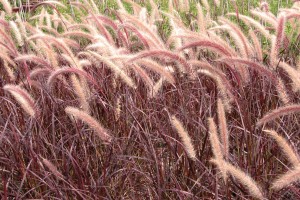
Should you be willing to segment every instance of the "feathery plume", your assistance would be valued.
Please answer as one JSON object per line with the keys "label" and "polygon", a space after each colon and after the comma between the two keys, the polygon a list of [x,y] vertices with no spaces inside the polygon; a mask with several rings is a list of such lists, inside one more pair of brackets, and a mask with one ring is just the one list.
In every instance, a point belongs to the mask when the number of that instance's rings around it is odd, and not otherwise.
{"label": "feathery plume", "polygon": [[11,80],[15,80],[16,78],[13,71],[9,66],[8,62],[5,60],[3,60],[3,65],[7,73]]}
{"label": "feathery plume", "polygon": [[251,61],[246,59],[236,58],[221,58],[220,61],[224,62],[230,65],[232,65],[232,63],[239,63],[245,65],[262,74],[268,77],[271,81],[277,85],[278,84],[278,80],[274,73],[268,69],[263,65],[259,63]]}
{"label": "feathery plume", "polygon": [[162,88],[163,83],[164,79],[165,78],[160,78],[155,84],[152,90],[150,90],[149,95],[150,99],[151,98],[157,97],[156,96],[161,88]]}
{"label": "feathery plume", "polygon": [[276,31],[276,45],[275,45],[277,50],[279,50],[282,44],[282,42],[285,36],[285,31],[286,17],[284,13],[281,13],[278,18],[278,23]]}
{"label": "feathery plume", "polygon": [[121,96],[119,95],[116,100],[114,113],[115,115],[116,121],[118,121],[120,117],[121,111]]}
{"label": "feathery plume", "polygon": [[86,97],[87,95],[84,83],[82,85],[82,83],[73,73],[71,76],[71,81],[74,88],[74,90],[79,99],[81,105],[83,109],[86,113],[90,113],[90,107]]}
{"label": "feathery plume", "polygon": [[220,141],[218,135],[217,128],[213,118],[208,118],[208,123],[209,137],[213,153],[215,159],[218,160],[223,160],[223,156],[224,157]]}
{"label": "feathery plume", "polygon": [[30,62],[44,66],[48,67],[46,68],[51,68],[51,65],[43,58],[39,56],[32,54],[23,54],[25,55],[20,55],[15,58],[14,60],[18,62],[21,62],[26,61]]}
{"label": "feathery plume", "polygon": [[219,76],[214,73],[212,73],[209,71],[205,69],[198,69],[197,72],[205,75],[213,79],[215,82],[219,92],[220,92],[220,96],[221,96],[223,100],[223,104],[227,111],[230,111],[231,109],[231,103],[234,99],[232,93],[227,89],[230,89],[226,86],[229,84],[224,84]]}
{"label": "feathery plume", "polygon": [[271,50],[269,55],[270,59],[269,57],[271,67],[274,69],[276,69],[277,65],[278,61],[279,63],[278,56],[278,49],[276,45],[276,36],[272,35],[271,38]]}
{"label": "feathery plume", "polygon": [[285,86],[282,80],[283,79],[278,78],[278,85],[277,83],[276,88],[279,98],[283,103],[283,104],[287,105],[288,103],[289,105],[290,99]]}
{"label": "feathery plume", "polygon": [[9,21],[10,27],[12,31],[19,46],[23,46],[24,45],[24,41],[23,40],[19,29],[17,25],[14,21],[10,21],[10,23]]}
{"label": "feathery plume", "polygon": [[132,79],[119,67],[111,61],[108,59],[102,56],[97,53],[92,51],[89,51],[87,52],[98,60],[104,63],[118,76],[120,76],[123,81],[129,86],[133,88],[136,88],[136,86]]}
{"label": "feathery plume", "polygon": [[[239,13],[239,18],[245,22],[246,24],[250,26],[251,25],[257,29],[260,33],[268,39],[270,39],[270,34],[268,30],[266,30],[266,28],[261,24],[254,19],[250,17],[244,15],[240,15]],[[226,15],[231,16],[236,16],[236,13],[229,13]]]}
{"label": "feathery plume", "polygon": [[172,125],[177,131],[181,139],[185,149],[190,159],[195,160],[196,158],[196,153],[194,148],[190,137],[188,133],[183,126],[183,124],[173,115],[172,115],[170,120]]}
{"label": "feathery plume", "polygon": [[205,32],[206,30],[205,20],[204,18],[202,6],[198,3],[197,4],[197,10],[198,14],[197,19],[198,29],[199,27],[200,32]]}
{"label": "feathery plume", "polygon": [[239,47],[240,50],[245,52],[245,55],[248,56],[254,53],[251,50],[249,42],[245,35],[239,27],[235,24],[229,20],[225,18],[220,18],[219,21],[220,21],[228,26],[230,31],[228,32],[231,32],[236,33],[232,36],[237,35],[236,43]]}
{"label": "feathery plume", "polygon": [[5,50],[1,50],[3,51],[0,51],[0,57],[1,59],[9,64],[15,68],[16,67],[16,63],[12,60]]}
{"label": "feathery plume", "polygon": [[46,23],[46,27],[50,29],[51,27],[52,29],[52,25],[50,16],[48,12],[46,10],[45,15]]}
{"label": "feathery plume", "polygon": [[74,36],[82,38],[85,38],[90,40],[93,41],[94,39],[93,35],[90,34],[82,31],[69,31],[65,32],[61,35],[65,37],[68,36]]}
{"label": "feathery plume", "polygon": [[175,79],[173,75],[169,72],[162,66],[156,62],[149,59],[140,59],[142,60],[138,60],[137,63],[144,66],[149,69],[157,73],[158,73],[168,81],[169,83],[174,84],[175,84]]}
{"label": "feathery plume", "polygon": [[112,137],[104,127],[95,119],[89,115],[89,114],[74,107],[66,107],[65,110],[66,113],[72,116],[76,119],[78,119],[82,121],[88,125],[93,129],[99,138],[106,142],[111,142],[112,138]]}
{"label": "feathery plume", "polygon": [[280,62],[279,65],[279,67],[283,69],[289,76],[290,79],[292,80],[293,84],[292,83],[292,88],[294,92],[300,91],[300,71],[299,71],[288,64],[284,62]]}
{"label": "feathery plume", "polygon": [[218,166],[219,168],[223,168],[225,170],[235,178],[242,184],[244,185],[252,196],[259,199],[264,199],[264,196],[257,184],[251,177],[244,172],[238,168],[223,160],[212,159],[211,162]]}
{"label": "feathery plume", "polygon": [[44,158],[42,158],[42,161],[45,166],[50,170],[52,174],[56,176],[57,178],[64,179],[64,177],[58,170],[55,165],[48,160]]}
{"label": "feathery plume", "polygon": [[16,13],[16,21],[19,26],[19,29],[21,34],[23,38],[27,38],[27,35],[26,28],[23,21],[20,16],[19,13]]}
{"label": "feathery plume", "polygon": [[300,180],[300,166],[297,166],[296,168],[287,172],[279,178],[272,183],[272,189],[277,190],[279,190],[295,182]]}
{"label": "feathery plume", "polygon": [[32,79],[36,77],[36,76],[43,75],[51,73],[51,70],[50,70],[46,68],[37,68],[35,69],[30,71],[29,77]]}
{"label": "feathery plume", "polygon": [[249,35],[251,39],[255,50],[254,51],[257,57],[258,61],[262,61],[263,59],[263,54],[260,41],[259,40],[257,36],[251,28],[249,31]]}
{"label": "feathery plume", "polygon": [[217,104],[218,117],[219,125],[219,130],[222,143],[223,147],[223,153],[225,158],[228,159],[229,155],[229,136],[228,132],[227,123],[226,119],[224,106],[222,100],[220,99],[218,99]]}
{"label": "feathery plume", "polygon": [[154,84],[152,80],[149,76],[144,69],[139,66],[135,64],[131,64],[130,66],[135,72],[138,76],[140,76],[149,89],[152,90]]}
{"label": "feathery plume", "polygon": [[262,125],[279,117],[291,114],[294,114],[300,112],[300,105],[298,104],[291,104],[293,105],[289,105],[278,108],[274,110],[273,110],[265,115],[259,121],[258,119],[257,126],[258,126]]}
{"label": "feathery plume", "polygon": [[249,12],[253,15],[257,17],[271,25],[272,27],[276,29],[276,28],[278,24],[276,18],[271,17],[268,12],[261,12],[261,10],[253,10],[253,9]]}
{"label": "feathery plume", "polygon": [[262,130],[265,132],[270,135],[273,139],[275,139],[278,144],[290,162],[291,163],[292,163],[294,167],[299,166],[300,166],[300,161],[299,157],[285,139],[276,132],[273,130]]}
{"label": "feathery plume", "polygon": [[181,51],[188,48],[197,47],[206,48],[221,55],[230,57],[233,56],[234,56],[228,49],[216,42],[212,41],[208,39],[204,39],[202,40],[201,40],[187,44],[179,48],[177,51]]}
{"label": "feathery plume", "polygon": [[4,86],[3,89],[9,92],[17,100],[20,105],[31,117],[35,117],[36,115],[36,111],[33,98],[29,95],[27,91],[23,89],[18,86],[9,84],[8,84]]}
{"label": "feathery plume", "polygon": [[209,14],[210,12],[210,6],[207,0],[201,0],[202,5],[204,6],[206,10],[208,15],[211,15]]}
{"label": "feathery plume", "polygon": [[48,79],[47,84],[50,88],[52,84],[56,77],[64,73],[74,73],[84,78],[85,78],[92,83],[92,84],[97,85],[97,84],[93,77],[82,69],[75,68],[71,67],[63,67],[61,68],[56,70],[52,72]]}
{"label": "feathery plume", "polygon": [[11,5],[8,0],[0,0],[1,5],[2,4],[5,11],[8,15],[11,15],[12,13],[12,9]]}
{"label": "feathery plume", "polygon": [[163,56],[167,57],[179,62],[179,63],[183,65],[186,72],[191,72],[191,69],[189,65],[185,59],[185,58],[182,57],[178,55],[177,54],[170,51],[164,50],[148,50],[150,51],[145,51],[138,54],[132,58],[127,61],[128,63],[133,62],[139,59],[141,59],[146,57],[159,56],[157,57]]}
{"label": "feathery plume", "polygon": [[[74,55],[73,53],[67,44],[68,40],[60,38],[55,38],[54,36],[48,35],[42,33],[38,33],[28,38],[28,40],[41,39],[44,41],[53,42],[56,47],[60,49],[64,52],[72,57],[74,57]],[[70,43],[69,44],[70,46]]]}

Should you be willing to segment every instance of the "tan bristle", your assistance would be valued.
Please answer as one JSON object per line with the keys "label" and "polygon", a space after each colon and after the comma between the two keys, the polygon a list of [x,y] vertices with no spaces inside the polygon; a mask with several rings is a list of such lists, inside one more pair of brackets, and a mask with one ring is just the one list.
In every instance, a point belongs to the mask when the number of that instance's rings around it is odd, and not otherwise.
{"label": "tan bristle", "polygon": [[182,141],[184,147],[190,159],[194,160],[196,159],[196,153],[190,137],[188,133],[183,126],[183,125],[174,115],[172,116],[171,117],[171,122],[173,126],[177,131],[178,134]]}

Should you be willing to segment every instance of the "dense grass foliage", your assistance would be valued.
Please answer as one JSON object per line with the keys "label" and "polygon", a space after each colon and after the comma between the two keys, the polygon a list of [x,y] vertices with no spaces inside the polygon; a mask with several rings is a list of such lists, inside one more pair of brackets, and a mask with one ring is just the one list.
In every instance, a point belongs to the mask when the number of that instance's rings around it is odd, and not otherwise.
{"label": "dense grass foliage", "polygon": [[157,3],[152,0],[136,3],[130,0],[117,1],[111,7],[92,0],[72,1],[46,1],[36,5],[27,13],[16,13],[12,11],[13,6],[6,0],[0,0],[3,10],[0,16],[0,188],[1,199],[300,199],[300,160],[298,152],[300,147],[300,94],[300,65],[298,44],[300,33],[300,4],[296,2],[288,7],[279,8],[275,15],[269,4],[262,2],[253,10],[250,5],[246,10],[238,2],[232,12],[223,7],[226,1],[215,0],[208,2],[204,0],[199,3],[186,0],[169,1]]}

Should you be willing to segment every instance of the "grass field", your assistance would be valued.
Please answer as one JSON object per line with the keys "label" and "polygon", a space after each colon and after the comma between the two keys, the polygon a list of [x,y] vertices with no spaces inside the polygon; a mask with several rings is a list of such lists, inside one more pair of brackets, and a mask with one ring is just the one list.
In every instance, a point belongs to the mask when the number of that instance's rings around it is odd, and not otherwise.
{"label": "grass field", "polygon": [[0,199],[171,199],[300,199],[300,159],[299,155],[300,141],[300,59],[299,54],[300,22],[300,2],[272,1],[267,2],[253,1],[190,1],[186,0],[170,1],[100,1],[96,0],[68,1],[45,1],[32,7],[28,12],[13,12],[16,3],[6,0],[0,0]]}

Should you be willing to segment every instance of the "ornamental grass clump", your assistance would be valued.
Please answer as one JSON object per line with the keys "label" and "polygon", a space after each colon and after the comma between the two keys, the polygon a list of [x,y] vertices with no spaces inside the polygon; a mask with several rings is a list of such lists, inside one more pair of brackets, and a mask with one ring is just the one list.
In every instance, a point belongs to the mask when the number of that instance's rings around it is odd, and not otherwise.
{"label": "ornamental grass clump", "polygon": [[0,169],[1,173],[0,194],[2,199],[233,199],[300,199],[299,184],[299,148],[300,134],[299,113],[300,63],[298,47],[300,9],[299,2],[277,4],[264,2],[259,5],[249,1],[246,5],[236,1],[231,4],[226,1],[206,1],[169,0],[166,4],[153,1],[116,0],[116,4],[91,0],[61,1],[42,1],[35,4],[19,6],[19,2],[0,0]]}

